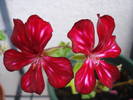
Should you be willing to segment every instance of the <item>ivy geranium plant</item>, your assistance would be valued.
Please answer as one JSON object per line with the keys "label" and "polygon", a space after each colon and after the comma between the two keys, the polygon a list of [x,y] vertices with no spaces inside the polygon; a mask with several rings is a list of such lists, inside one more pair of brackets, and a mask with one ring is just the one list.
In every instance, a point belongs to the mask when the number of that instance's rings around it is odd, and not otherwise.
{"label": "ivy geranium plant", "polygon": [[[33,15],[29,17],[26,23],[24,23],[18,19],[14,19],[14,27],[11,38],[11,41],[17,49],[11,49],[7,50],[4,54],[4,64],[7,70],[12,71],[19,70],[25,66],[30,65],[29,70],[22,76],[21,83],[21,87],[25,92],[41,94],[45,87],[44,78],[43,80],[42,70],[45,70],[48,78],[48,82],[55,88],[61,88],[67,85],[72,85],[69,83],[74,83],[73,85],[76,89],[76,91],[80,93],[85,94],[91,93],[94,89],[97,81],[96,82],[97,76],[101,83],[111,89],[113,82],[119,79],[120,75],[119,71],[117,67],[105,61],[104,58],[114,58],[120,55],[121,49],[117,44],[115,40],[116,36],[112,35],[115,25],[114,19],[108,15],[100,16],[98,13],[97,31],[99,39],[99,42],[97,46],[94,46],[95,43],[94,28],[92,21],[88,19],[83,19],[75,23],[71,30],[69,31],[67,36],[72,42],[72,48],[69,44],[62,42],[59,46],[51,47],[53,48],[44,49],[49,40],[51,39],[53,30],[50,24],[42,19],[37,15]],[[78,62],[79,58],[81,63],[72,64],[74,58]]]}

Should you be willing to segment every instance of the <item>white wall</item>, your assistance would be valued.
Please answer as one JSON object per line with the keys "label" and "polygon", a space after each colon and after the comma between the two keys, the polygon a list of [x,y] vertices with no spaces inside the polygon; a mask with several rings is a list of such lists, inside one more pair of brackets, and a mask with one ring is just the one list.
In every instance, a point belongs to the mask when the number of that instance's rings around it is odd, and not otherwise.
{"label": "white wall", "polygon": [[66,36],[67,33],[71,28],[74,22],[78,21],[78,20],[83,18],[85,19],[87,18],[93,20],[96,25],[97,18],[96,14],[99,13],[102,15],[107,14],[111,15],[115,18],[116,24],[116,26],[114,34],[116,34],[118,43],[121,47],[122,48],[122,52],[125,56],[129,56],[130,51],[131,47],[132,40],[133,34],[132,36],[133,28],[133,0],[6,0],[9,9],[10,17],[11,21],[14,18],[19,18],[23,20],[24,22],[30,15],[35,14],[37,14],[41,16],[43,18],[51,23],[53,27],[54,31],[53,36],[51,41],[49,42],[48,47],[53,46],[60,42],[61,41],[69,41]]}
{"label": "white wall", "polygon": [[0,30],[5,30],[5,28],[4,23],[0,12]]}

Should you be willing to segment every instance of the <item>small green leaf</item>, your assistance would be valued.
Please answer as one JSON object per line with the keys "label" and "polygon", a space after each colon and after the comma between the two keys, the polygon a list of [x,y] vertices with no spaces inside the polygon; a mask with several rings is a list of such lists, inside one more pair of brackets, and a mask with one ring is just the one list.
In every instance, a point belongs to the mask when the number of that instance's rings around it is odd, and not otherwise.
{"label": "small green leaf", "polygon": [[101,91],[108,92],[110,89],[106,86],[102,84],[100,83],[102,82],[97,81],[97,88],[101,90]]}
{"label": "small green leaf", "polygon": [[94,91],[91,92],[91,93],[83,95],[85,94],[82,94],[81,97],[83,99],[90,99],[95,97],[96,96],[96,92]]}
{"label": "small green leaf", "polygon": [[66,46],[66,43],[62,41],[59,43],[59,46]]}
{"label": "small green leaf", "polygon": [[4,32],[2,31],[0,31],[0,40],[5,40],[6,38],[6,36]]}
{"label": "small green leaf", "polygon": [[71,44],[69,42],[65,42],[61,41],[59,44],[59,46],[63,46],[64,47],[69,46]]}
{"label": "small green leaf", "polygon": [[71,53],[71,48],[64,47],[63,49],[62,47],[63,52],[62,53],[64,57],[67,57],[68,54]]}
{"label": "small green leaf", "polygon": [[108,87],[104,86],[102,89],[103,91],[108,92],[110,89]]}

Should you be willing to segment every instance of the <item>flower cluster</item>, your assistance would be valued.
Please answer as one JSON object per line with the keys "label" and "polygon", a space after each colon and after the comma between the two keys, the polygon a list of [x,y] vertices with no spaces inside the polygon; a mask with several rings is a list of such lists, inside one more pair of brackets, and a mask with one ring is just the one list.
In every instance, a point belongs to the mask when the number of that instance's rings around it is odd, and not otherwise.
{"label": "flower cluster", "polygon": [[[4,64],[7,70],[12,71],[19,70],[25,66],[29,66],[30,65],[29,69],[22,77],[21,81],[21,85],[22,89],[26,92],[41,94],[45,86],[42,73],[42,69],[44,69],[48,77],[48,80],[50,84],[56,88],[61,88],[65,86],[70,82],[74,75],[73,74],[71,62],[66,58],[64,57],[52,57],[50,56],[46,53],[44,48],[52,36],[52,28],[50,24],[39,17],[39,16],[35,15],[31,15],[25,24],[22,21],[18,19],[14,19],[14,27],[13,32],[11,37],[11,41],[13,44],[17,49],[11,49],[7,50],[4,54]],[[114,65],[110,64],[103,60],[103,58],[113,58],[119,56],[121,50],[115,41],[115,37],[112,33],[115,27],[114,19],[111,16],[105,15],[101,17],[98,15],[97,31],[98,33],[99,41],[98,45],[94,48],[94,28],[93,24],[90,20],[86,19],[81,20],[75,23],[71,30],[69,31],[68,36],[72,42],[72,49],[74,53],[81,53],[85,55],[86,59],[81,67],[78,71],[75,76],[75,83],[77,91],[81,93],[90,93],[94,88],[96,83],[96,79],[95,72],[96,72],[99,79],[103,84],[110,88],[112,87],[112,83],[118,79],[119,77],[119,73],[118,69]]]}

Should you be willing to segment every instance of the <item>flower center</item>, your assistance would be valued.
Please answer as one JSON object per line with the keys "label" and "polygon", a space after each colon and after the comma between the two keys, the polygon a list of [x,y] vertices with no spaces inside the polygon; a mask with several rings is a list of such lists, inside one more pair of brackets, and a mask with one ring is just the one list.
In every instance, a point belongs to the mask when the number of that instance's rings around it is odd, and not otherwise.
{"label": "flower center", "polygon": [[46,52],[45,51],[44,49],[43,52],[42,52],[37,55],[37,58],[42,58],[40,57],[48,56]]}
{"label": "flower center", "polygon": [[94,62],[92,63],[99,64],[100,58],[98,57],[96,56],[98,55],[92,54],[87,57],[87,58],[92,60]]}

